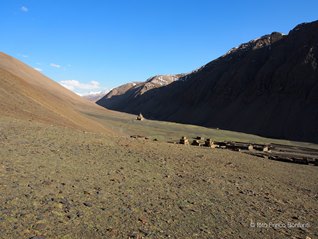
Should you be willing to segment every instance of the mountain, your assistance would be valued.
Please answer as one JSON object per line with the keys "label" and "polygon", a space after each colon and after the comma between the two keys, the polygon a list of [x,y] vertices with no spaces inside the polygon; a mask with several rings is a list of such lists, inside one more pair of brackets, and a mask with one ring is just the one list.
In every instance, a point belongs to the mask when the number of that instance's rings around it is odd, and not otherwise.
{"label": "mountain", "polygon": [[101,105],[107,108],[113,108],[117,109],[128,106],[130,104],[130,100],[133,100],[151,90],[166,86],[179,79],[179,78],[184,76],[184,74],[179,74],[177,75],[160,75],[154,76],[148,79],[144,82],[134,82],[125,84],[113,89],[101,99],[97,101],[97,104]]}
{"label": "mountain", "polygon": [[102,92],[91,93],[83,95],[81,97],[90,101],[95,102],[99,100],[105,96],[108,92],[109,91],[100,91]]}
{"label": "mountain", "polygon": [[98,112],[106,110],[84,99],[63,87],[27,65],[12,57],[0,52],[0,113],[1,117],[7,117],[15,119],[27,120],[56,125],[64,126],[84,130],[88,130],[102,132],[107,132],[109,131],[100,124],[87,116],[92,112]]}
{"label": "mountain", "polygon": [[135,94],[132,89],[119,96],[105,97],[96,103],[111,109],[137,114],[141,112],[146,118],[199,125],[261,135],[268,137],[288,139],[292,140],[318,142],[318,21],[302,24],[297,26],[286,35],[276,32],[251,41],[231,50],[224,55],[214,60],[197,70],[180,78],[167,86],[152,89],[140,94]]}

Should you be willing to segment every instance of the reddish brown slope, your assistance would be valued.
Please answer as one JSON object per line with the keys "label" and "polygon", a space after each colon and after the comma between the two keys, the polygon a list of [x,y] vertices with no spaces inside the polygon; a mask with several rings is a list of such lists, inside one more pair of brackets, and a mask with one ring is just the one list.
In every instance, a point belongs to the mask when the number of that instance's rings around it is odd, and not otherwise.
{"label": "reddish brown slope", "polygon": [[45,76],[23,63],[14,58],[3,53],[0,53],[0,115],[9,117],[36,121],[64,126],[93,131],[109,131],[98,123],[86,116],[86,114],[96,111],[104,111],[104,110],[71,92]]}

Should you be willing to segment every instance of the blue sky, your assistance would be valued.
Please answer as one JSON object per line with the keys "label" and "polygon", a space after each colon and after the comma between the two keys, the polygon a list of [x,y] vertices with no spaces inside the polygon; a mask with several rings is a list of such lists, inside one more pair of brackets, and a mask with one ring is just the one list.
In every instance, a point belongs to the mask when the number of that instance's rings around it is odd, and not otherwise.
{"label": "blue sky", "polygon": [[38,70],[57,82],[62,82],[74,91],[81,94],[93,91],[98,91],[115,87],[124,83],[134,81],[145,81],[148,77],[158,74],[169,74],[189,72],[201,66],[223,54],[231,48],[255,38],[276,31],[286,33],[296,25],[300,23],[313,21],[318,19],[318,0],[311,0],[280,0],[255,1],[245,0],[225,0],[219,1],[205,0],[66,0],[0,0],[0,50],[19,59]]}

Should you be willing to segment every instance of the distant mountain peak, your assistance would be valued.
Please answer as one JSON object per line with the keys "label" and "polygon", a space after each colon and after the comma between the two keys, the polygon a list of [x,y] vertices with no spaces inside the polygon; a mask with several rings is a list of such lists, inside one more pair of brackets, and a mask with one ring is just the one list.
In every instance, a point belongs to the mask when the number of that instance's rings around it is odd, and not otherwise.
{"label": "distant mountain peak", "polygon": [[97,101],[106,95],[109,91],[110,90],[103,90],[105,91],[93,92],[83,95],[81,95],[81,97],[93,102],[96,102]]}
{"label": "distant mountain peak", "polygon": [[144,82],[137,82],[127,83],[113,89],[107,94],[102,98],[97,101],[97,104],[106,105],[102,102],[108,102],[109,100],[113,101],[127,101],[127,105],[128,104],[130,99],[135,98],[151,90],[166,86],[178,80],[184,76],[186,75],[184,74],[178,74],[174,75],[172,74],[170,75],[156,75],[149,78]]}

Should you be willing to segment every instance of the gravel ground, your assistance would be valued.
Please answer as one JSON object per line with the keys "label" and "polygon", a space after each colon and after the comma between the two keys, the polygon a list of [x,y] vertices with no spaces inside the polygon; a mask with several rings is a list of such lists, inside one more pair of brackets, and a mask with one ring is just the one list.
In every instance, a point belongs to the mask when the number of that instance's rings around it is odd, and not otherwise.
{"label": "gravel ground", "polygon": [[110,136],[32,122],[5,118],[0,119],[0,238],[74,238],[297,238],[318,238],[317,222],[318,208],[318,167],[265,160],[241,153],[218,149],[211,149],[171,144],[142,139],[132,139],[126,136]]}

